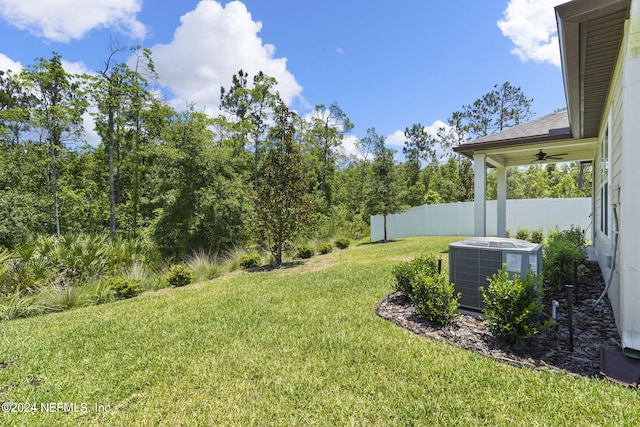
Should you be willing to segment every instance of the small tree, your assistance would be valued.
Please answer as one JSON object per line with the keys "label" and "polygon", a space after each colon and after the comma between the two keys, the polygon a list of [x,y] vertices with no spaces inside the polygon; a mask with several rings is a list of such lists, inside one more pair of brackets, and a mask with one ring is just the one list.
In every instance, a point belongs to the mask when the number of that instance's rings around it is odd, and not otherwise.
{"label": "small tree", "polygon": [[397,176],[396,170],[397,166],[394,159],[394,151],[385,146],[385,138],[376,134],[374,129],[372,128],[367,130],[369,138],[374,141],[374,158],[372,166],[372,178],[369,199],[369,209],[371,213],[383,215],[384,225],[384,237],[383,241],[387,241],[387,216],[402,211],[400,195],[400,186]]}
{"label": "small tree", "polygon": [[276,108],[276,124],[270,131],[269,136],[273,144],[266,153],[262,162],[256,188],[255,201],[255,231],[258,238],[268,244],[275,259],[276,264],[282,264],[282,251],[286,241],[291,239],[304,227],[310,223],[312,216],[311,202],[307,195],[308,184],[304,165],[299,147],[295,144],[294,133],[294,121],[295,113],[290,112],[284,103],[280,102]]}

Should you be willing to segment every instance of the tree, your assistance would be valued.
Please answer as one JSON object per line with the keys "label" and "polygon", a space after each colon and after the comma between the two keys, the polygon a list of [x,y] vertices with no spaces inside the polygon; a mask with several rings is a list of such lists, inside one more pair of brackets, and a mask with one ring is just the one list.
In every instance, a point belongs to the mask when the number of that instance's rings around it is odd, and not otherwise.
{"label": "tree", "polygon": [[194,251],[202,250],[215,252],[233,244],[242,244],[246,238],[246,224],[250,209],[249,190],[242,174],[237,171],[231,147],[217,147],[210,132],[211,119],[205,114],[195,111],[191,105],[184,113],[175,113],[163,132],[162,138],[165,142],[156,149],[153,169],[150,174],[156,188],[154,193],[156,217],[151,224],[151,233],[156,243],[165,255],[175,258],[183,257]]}
{"label": "tree", "polygon": [[88,104],[84,95],[80,89],[81,85],[78,76],[73,76],[65,72],[60,55],[55,52],[50,60],[40,58],[37,64],[29,68],[21,74],[21,78],[31,94],[34,103],[31,109],[30,124],[41,132],[41,136],[47,144],[50,153],[51,185],[54,209],[55,234],[61,233],[57,159],[59,151],[67,140],[78,139],[82,133],[82,115],[86,110]]}
{"label": "tree", "polygon": [[301,152],[295,141],[294,129],[295,113],[290,112],[284,103],[280,101],[276,107],[275,126],[269,131],[269,138],[272,144],[266,152],[260,168],[255,195],[255,230],[257,237],[268,245],[275,258],[276,265],[282,264],[282,253],[285,242],[292,239],[301,229],[310,223],[312,216],[311,201],[307,195],[308,184]]}
{"label": "tree", "polygon": [[253,87],[248,88],[248,74],[241,69],[232,79],[233,84],[229,90],[221,86],[221,102],[220,109],[235,117],[240,146],[244,147],[244,142],[250,139],[253,144],[254,158],[253,170],[254,186],[257,181],[258,169],[263,149],[262,140],[268,128],[269,120],[280,98],[279,93],[273,90],[277,83],[276,79],[267,75],[261,71],[253,77]]}
{"label": "tree", "polygon": [[25,85],[21,83],[20,79],[9,70],[5,72],[0,70],[0,140],[9,145],[14,145],[19,143],[23,132],[26,132],[29,128],[29,119],[30,109],[34,104],[35,99],[29,94]]}
{"label": "tree", "polygon": [[[139,170],[140,112],[146,99],[150,99],[150,95],[145,88],[147,81],[137,70],[131,70],[125,62],[116,62],[117,55],[123,52],[139,51],[139,48],[125,49],[114,43],[103,69],[93,80],[93,96],[98,110],[93,114],[96,120],[96,128],[107,150],[109,177],[109,221],[111,238],[115,239],[118,226],[116,210],[121,194],[121,166],[125,159],[125,152],[124,147],[128,141],[134,157],[133,177],[132,181],[133,189],[132,201],[133,207],[133,229],[137,229],[137,222],[140,194]],[[147,70],[155,75],[153,64],[148,50],[141,50]],[[120,164],[116,164],[116,160],[120,160]]]}
{"label": "tree", "polygon": [[370,128],[367,132],[369,137],[374,142],[374,157],[372,165],[372,178],[369,197],[369,203],[370,213],[383,215],[384,227],[384,237],[383,241],[387,242],[387,215],[394,214],[399,212],[403,209],[400,200],[400,187],[396,171],[396,164],[394,158],[394,151],[385,146],[385,138],[381,136],[377,135],[374,128]]}
{"label": "tree", "polygon": [[414,184],[417,179],[417,175],[421,168],[421,161],[429,162],[435,160],[435,151],[433,147],[435,140],[426,130],[424,126],[419,123],[413,124],[411,128],[405,128],[404,134],[405,138],[405,145],[403,148],[403,152],[406,156],[407,162],[414,166],[415,174],[415,180],[410,184]]}
{"label": "tree", "polygon": [[469,133],[479,137],[493,133],[521,123],[527,120],[534,114],[531,110],[533,99],[525,96],[520,87],[513,87],[508,81],[500,85],[494,85],[493,89],[469,105],[462,106],[462,115],[466,121]]}
{"label": "tree", "polygon": [[[469,129],[469,125],[466,121],[463,111],[455,111],[447,120],[448,126],[439,128],[437,132],[438,141],[442,149],[451,157],[453,154],[453,148],[460,145],[467,140]],[[460,163],[461,158],[461,154],[456,154]]]}
{"label": "tree", "polygon": [[370,162],[369,157],[374,150],[375,146],[379,143],[378,139],[382,138],[376,134],[374,128],[368,128],[366,136],[356,141],[356,148],[361,159],[361,166],[360,189],[359,193],[360,195],[360,205],[362,210],[365,211],[364,207],[366,200],[366,181],[367,175],[366,170]]}
{"label": "tree", "polygon": [[329,187],[327,181],[327,176],[334,172],[336,156],[335,149],[341,145],[345,135],[353,129],[353,125],[349,119],[335,101],[328,108],[323,104],[316,105],[315,110],[312,115],[310,133],[314,152],[320,162],[320,193],[329,207],[331,204],[331,199]]}

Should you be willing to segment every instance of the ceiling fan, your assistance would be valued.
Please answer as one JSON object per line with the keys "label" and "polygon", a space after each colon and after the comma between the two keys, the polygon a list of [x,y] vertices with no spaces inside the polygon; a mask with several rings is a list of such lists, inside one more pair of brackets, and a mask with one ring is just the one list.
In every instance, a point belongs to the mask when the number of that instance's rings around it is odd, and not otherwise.
{"label": "ceiling fan", "polygon": [[541,150],[533,156],[536,158],[532,161],[537,162],[541,162],[549,160],[562,160],[564,155],[565,156],[569,154],[567,153],[561,153],[553,155],[549,155]]}

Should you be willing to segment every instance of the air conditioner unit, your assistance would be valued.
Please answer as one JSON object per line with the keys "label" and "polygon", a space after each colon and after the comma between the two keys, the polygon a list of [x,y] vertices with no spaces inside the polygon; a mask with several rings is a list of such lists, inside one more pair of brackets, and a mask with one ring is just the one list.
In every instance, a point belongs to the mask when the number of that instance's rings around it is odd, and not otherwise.
{"label": "air conditioner unit", "polygon": [[488,285],[487,279],[499,270],[505,265],[511,277],[515,274],[526,275],[530,269],[536,274],[542,273],[542,245],[516,239],[488,237],[476,237],[449,244],[449,280],[454,284],[456,292],[461,292],[460,307],[480,311],[485,307],[479,287]]}

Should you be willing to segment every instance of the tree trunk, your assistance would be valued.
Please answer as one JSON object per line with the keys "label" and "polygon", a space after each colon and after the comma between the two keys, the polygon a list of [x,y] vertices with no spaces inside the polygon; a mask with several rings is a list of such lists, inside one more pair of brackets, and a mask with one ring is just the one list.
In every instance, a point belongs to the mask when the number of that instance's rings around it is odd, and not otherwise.
{"label": "tree trunk", "polygon": [[383,217],[383,221],[384,227],[383,225],[384,231],[384,238],[383,242],[387,242],[387,214],[384,214]]}
{"label": "tree trunk", "polygon": [[135,125],[136,127],[134,136],[135,140],[135,154],[134,152],[135,160],[134,178],[133,201],[133,234],[135,238],[137,235],[138,220],[140,200],[140,179],[139,170],[140,166],[139,149],[140,123],[138,111],[136,109]]}
{"label": "tree trunk", "polygon": [[113,157],[114,155],[114,115],[113,108],[109,106],[108,119],[108,138],[109,142],[108,151],[109,175],[109,194],[110,216],[110,236],[112,240],[116,240],[116,217],[115,194],[115,184],[114,161]]}
{"label": "tree trunk", "polygon": [[56,235],[61,235],[60,217],[59,210],[58,185],[58,175],[56,163],[56,148],[55,144],[51,143],[51,159],[52,181],[52,191],[54,203],[54,213],[55,231]]}

